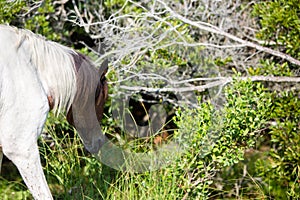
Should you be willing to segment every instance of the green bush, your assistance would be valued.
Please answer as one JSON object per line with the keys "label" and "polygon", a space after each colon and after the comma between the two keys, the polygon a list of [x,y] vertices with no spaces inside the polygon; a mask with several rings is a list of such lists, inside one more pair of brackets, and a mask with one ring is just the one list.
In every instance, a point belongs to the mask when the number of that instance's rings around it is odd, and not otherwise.
{"label": "green bush", "polygon": [[254,146],[256,138],[260,136],[260,133],[263,129],[268,119],[266,115],[271,105],[271,96],[265,92],[265,88],[261,84],[248,81],[234,82],[232,87],[228,86],[226,90],[226,102],[223,109],[219,112],[213,109],[212,103],[204,103],[197,109],[188,109],[181,111],[177,121],[179,129],[175,136],[186,149],[183,155],[172,168],[180,171],[179,176],[181,187],[178,187],[178,193],[188,195],[191,199],[208,198],[209,194],[214,190],[209,190],[210,186],[213,182],[216,173],[227,166],[231,166],[236,163],[244,159],[244,150]]}
{"label": "green bush", "polygon": [[259,23],[261,26],[261,28],[257,35],[258,38],[263,40],[267,43],[271,41],[275,42],[278,49],[296,58],[300,59],[300,42],[300,18],[299,20],[300,5],[298,0],[274,0],[272,1],[263,1],[258,3],[254,5],[253,15],[259,19]]}
{"label": "green bush", "polygon": [[[272,105],[268,115],[271,121],[276,124],[270,127],[264,136],[264,142],[260,145],[267,146],[271,149],[263,153],[265,154],[256,164],[256,172],[263,178],[264,192],[277,199],[298,199],[300,191],[299,175],[300,165],[299,154],[300,142],[299,135],[300,131],[299,104],[299,85],[294,85],[295,90],[287,92],[277,92],[272,95]],[[300,7],[299,1],[295,0],[275,0],[273,1],[261,2],[255,5],[253,12],[254,16],[258,17],[261,29],[257,34],[257,38],[265,40],[267,45],[271,41],[275,42],[272,47],[284,52],[298,59],[300,58],[299,44],[300,36],[300,21],[299,17]],[[286,63],[282,63],[275,60],[264,60],[259,67],[249,69],[249,74],[254,75],[293,76],[297,71],[299,67]],[[285,84],[288,88],[292,85]],[[280,88],[285,89],[284,84]]]}
{"label": "green bush", "polygon": [[267,136],[270,137],[270,144],[271,149],[266,154],[257,164],[257,171],[263,179],[265,186],[265,192],[271,194],[274,198],[287,199],[285,198],[300,199],[300,193],[300,152],[300,99],[291,92],[283,92],[278,95],[272,97],[272,106],[270,112],[270,118],[277,124],[270,127],[270,131]]}

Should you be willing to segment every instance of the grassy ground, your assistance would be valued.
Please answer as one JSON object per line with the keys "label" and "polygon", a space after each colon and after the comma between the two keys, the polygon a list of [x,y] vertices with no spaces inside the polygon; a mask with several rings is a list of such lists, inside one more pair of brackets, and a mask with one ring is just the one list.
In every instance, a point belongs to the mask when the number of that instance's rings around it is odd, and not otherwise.
{"label": "grassy ground", "polygon": [[[107,166],[103,165],[85,150],[77,134],[68,133],[58,136],[51,130],[51,126],[45,127],[53,138],[49,141],[42,139],[39,140],[41,159],[48,184],[55,199],[68,199],[72,200],[81,199],[154,199],[176,199],[177,194],[176,190],[178,187],[175,175],[173,180],[171,171],[167,169],[163,169],[155,172],[148,172],[144,174],[135,174],[117,171]],[[0,200],[14,200],[33,199],[19,174],[17,169],[8,159],[4,159],[0,180]],[[163,179],[169,176],[168,180]]]}
{"label": "grassy ground", "polygon": [[[78,146],[74,145],[73,148],[68,148],[68,150],[53,150],[46,155],[47,164],[44,164],[44,169],[49,186],[55,199],[123,199],[176,199],[176,189],[178,186],[175,180],[164,180],[165,175],[170,177],[170,171],[166,170],[162,170],[153,172],[149,172],[145,174],[134,174],[116,171],[99,163],[99,162],[85,152],[78,153]],[[32,198],[16,169],[12,163],[6,160],[4,163],[0,181],[0,199],[6,200],[7,199],[15,200],[32,199]]]}
{"label": "grassy ground", "polygon": [[[80,139],[75,135],[74,139],[67,135],[62,138],[54,137],[55,144],[40,140],[40,150],[47,180],[52,193],[55,199],[69,200],[84,199],[131,200],[166,199],[164,200],[185,199],[189,193],[189,189],[183,190],[179,189],[182,185],[179,172],[168,168],[142,174],[134,174],[126,172],[120,172],[103,165],[83,149]],[[249,174],[241,170],[248,163],[242,163],[237,166],[230,168],[218,176],[216,182],[214,191],[211,199],[218,199],[222,198],[231,199],[267,199],[260,188],[259,182],[254,180]],[[3,165],[0,182],[0,199],[7,200],[14,200],[33,199],[23,182],[15,166],[6,159]],[[222,187],[218,188],[218,181],[223,183]]]}
{"label": "grassy ground", "polygon": [[[100,164],[97,160],[87,154],[79,155],[75,152],[79,151],[71,148],[68,152],[62,151],[60,156],[54,149],[47,155],[50,162],[45,165],[45,172],[50,188],[55,199],[69,200],[84,199],[133,200],[167,199],[165,200],[183,199],[188,196],[188,190],[184,193],[177,193],[180,186],[180,182],[177,177],[176,173],[172,175],[173,171],[169,169],[164,169],[143,174],[134,174],[123,172],[119,172]],[[218,175],[215,182],[213,192],[210,199],[269,199],[263,192],[261,182],[252,177],[245,167],[250,167],[247,162],[256,158],[252,157],[246,161],[226,170]],[[14,200],[33,199],[23,182],[14,165],[8,161],[5,161],[0,181],[0,199],[7,200]]]}

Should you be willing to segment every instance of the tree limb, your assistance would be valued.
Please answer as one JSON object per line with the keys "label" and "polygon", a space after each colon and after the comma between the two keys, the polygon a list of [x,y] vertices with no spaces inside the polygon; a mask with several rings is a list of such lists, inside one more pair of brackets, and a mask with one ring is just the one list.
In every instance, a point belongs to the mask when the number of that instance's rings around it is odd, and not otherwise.
{"label": "tree limb", "polygon": [[[211,82],[199,86],[179,87],[175,87],[153,88],[149,87],[133,86],[129,86],[121,85],[120,88],[123,89],[131,91],[137,91],[158,92],[179,92],[200,91],[200,92],[216,87],[223,86],[227,84],[232,82],[234,79],[230,77],[217,77],[215,78],[207,78],[203,79],[203,78],[187,80],[183,81],[186,82],[202,81],[204,80],[208,81],[210,80]],[[262,82],[291,83],[300,83],[300,77],[284,77],[262,76],[251,76],[249,77],[239,77],[235,78],[236,80],[241,81],[250,80],[254,82]],[[177,83],[182,83],[182,81],[181,81]]]}

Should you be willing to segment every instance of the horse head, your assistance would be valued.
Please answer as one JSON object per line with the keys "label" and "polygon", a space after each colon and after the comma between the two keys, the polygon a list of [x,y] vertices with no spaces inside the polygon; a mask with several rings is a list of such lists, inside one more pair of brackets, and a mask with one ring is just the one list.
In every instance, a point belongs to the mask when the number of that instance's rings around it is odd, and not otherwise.
{"label": "horse head", "polygon": [[103,114],[104,106],[106,101],[108,97],[108,86],[105,75],[106,75],[108,68],[106,60],[97,71],[92,62],[88,60],[85,56],[79,54],[74,56],[74,63],[76,68],[77,74],[77,90],[75,98],[67,114],[67,118],[68,122],[76,128],[87,150],[92,153],[98,153],[102,145],[106,142],[106,138],[103,134],[101,130],[100,124]]}

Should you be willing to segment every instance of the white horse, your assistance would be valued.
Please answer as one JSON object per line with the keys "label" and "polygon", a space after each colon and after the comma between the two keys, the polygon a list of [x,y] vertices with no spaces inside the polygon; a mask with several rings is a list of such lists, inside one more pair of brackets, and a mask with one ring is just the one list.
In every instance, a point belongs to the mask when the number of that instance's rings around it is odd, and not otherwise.
{"label": "white horse", "polygon": [[53,199],[46,181],[42,168],[38,149],[37,140],[43,128],[48,113],[52,108],[56,113],[67,111],[67,118],[70,123],[76,127],[83,142],[88,151],[92,153],[97,153],[105,140],[98,123],[101,119],[103,111],[103,107],[107,97],[107,84],[105,78],[105,74],[107,70],[107,63],[101,66],[100,70],[96,69],[92,63],[84,56],[67,47],[61,45],[54,42],[48,41],[44,38],[29,31],[16,28],[4,25],[0,25],[0,144],[2,148],[0,155],[1,161],[3,154],[11,160],[17,167],[24,181],[35,199]]}

